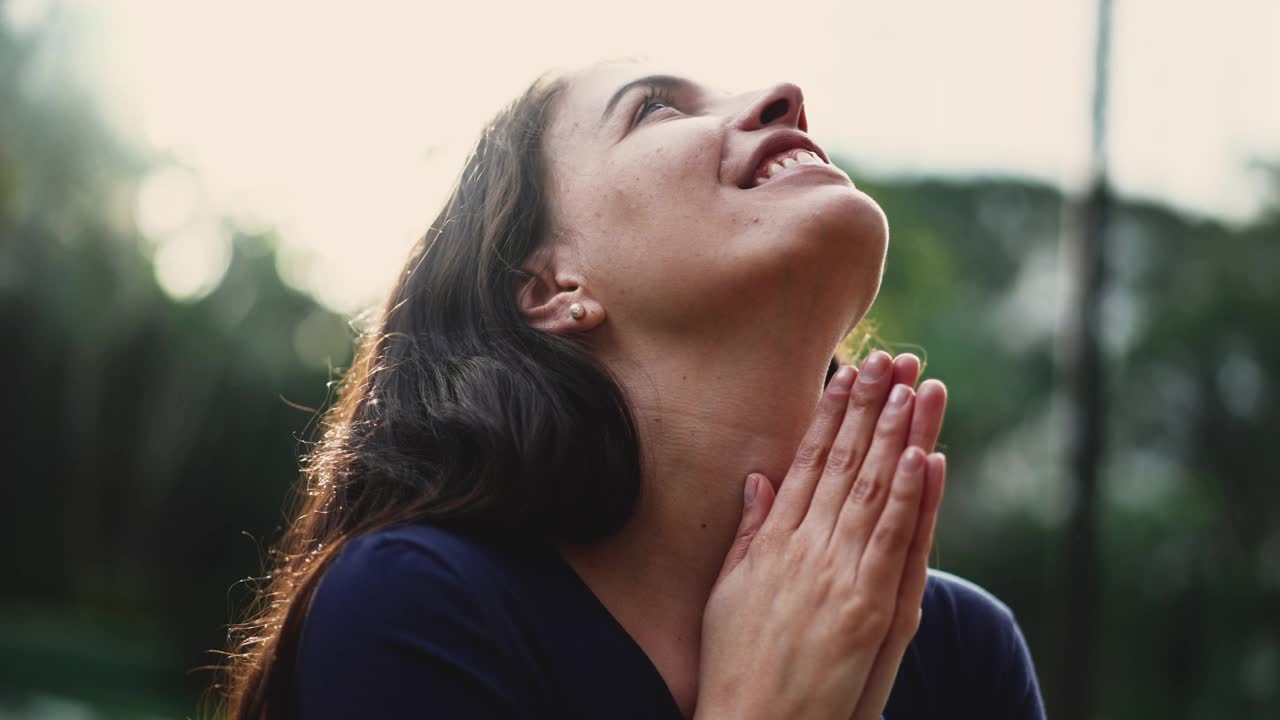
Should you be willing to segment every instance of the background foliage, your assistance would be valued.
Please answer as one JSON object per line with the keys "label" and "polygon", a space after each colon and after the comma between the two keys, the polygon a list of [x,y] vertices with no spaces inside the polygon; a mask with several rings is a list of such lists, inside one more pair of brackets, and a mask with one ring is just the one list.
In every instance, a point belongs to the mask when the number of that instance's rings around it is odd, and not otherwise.
{"label": "background foliage", "polygon": [[[140,179],[161,162],[113,137],[75,86],[31,84],[40,36],[15,37],[0,27],[0,331],[5,339],[0,373],[7,381],[0,538],[8,559],[0,596],[0,717],[173,717],[191,715],[209,675],[196,667],[218,661],[226,629],[279,526],[305,435],[338,367],[349,361],[347,322],[281,282],[272,234],[235,228],[233,263],[217,289],[197,302],[172,301],[155,281],[149,247],[130,216]],[[1121,201],[1107,238],[1109,269],[1105,316],[1107,442],[1100,527],[1103,589],[1098,718],[1263,717],[1280,702],[1280,485],[1267,451],[1280,432],[1280,338],[1275,329],[1280,313],[1280,189],[1274,203],[1246,225],[1232,226],[1147,202]],[[1073,580],[1061,570],[1066,553],[1063,525],[1071,498],[1063,444],[1067,411],[1055,368],[1063,292],[1058,243],[1071,228],[1072,204],[1055,189],[1017,179],[859,181],[890,216],[893,236],[885,282],[872,316],[891,348],[924,350],[930,374],[947,379],[953,397],[943,438],[953,466],[935,565],[983,583],[1015,609],[1027,633],[1052,712],[1057,703],[1062,620],[1074,611],[1060,599]]]}

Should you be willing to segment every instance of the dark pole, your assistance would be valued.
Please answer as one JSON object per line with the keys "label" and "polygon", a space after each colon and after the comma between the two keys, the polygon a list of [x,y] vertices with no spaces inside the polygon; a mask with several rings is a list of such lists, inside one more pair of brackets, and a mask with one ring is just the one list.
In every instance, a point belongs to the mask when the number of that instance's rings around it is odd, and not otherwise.
{"label": "dark pole", "polygon": [[1097,542],[1098,473],[1104,446],[1104,376],[1099,347],[1100,308],[1104,278],[1104,243],[1111,206],[1111,195],[1107,178],[1106,121],[1110,51],[1111,0],[1099,0],[1092,121],[1091,165],[1088,191],[1079,210],[1076,231],[1067,237],[1066,259],[1070,262],[1071,300],[1065,335],[1065,380],[1071,399],[1069,450],[1074,489],[1069,519],[1065,586],[1064,661],[1062,683],[1062,717],[1080,720],[1090,717],[1094,708],[1101,570]]}

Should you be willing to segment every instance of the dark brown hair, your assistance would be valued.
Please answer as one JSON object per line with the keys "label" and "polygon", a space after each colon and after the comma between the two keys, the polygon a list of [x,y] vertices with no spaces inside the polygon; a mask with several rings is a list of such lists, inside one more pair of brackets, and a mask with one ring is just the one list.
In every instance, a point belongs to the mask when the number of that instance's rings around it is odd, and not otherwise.
{"label": "dark brown hair", "polygon": [[432,226],[416,244],[374,328],[360,339],[357,355],[320,427],[316,444],[304,462],[289,526],[271,555],[273,568],[246,622],[232,626],[225,684],[219,687],[227,715],[239,718],[283,717],[290,714],[292,669],[306,610],[320,575],[346,543],[357,536],[402,523],[427,522],[490,538],[585,543],[604,538],[620,529],[632,512],[640,488],[640,455],[634,423],[619,385],[593,357],[585,338],[554,336],[531,328],[517,306],[517,291],[527,274],[520,269],[549,237],[542,139],[554,101],[563,92],[564,80],[542,78],[496,116],[484,130],[451,195]]}

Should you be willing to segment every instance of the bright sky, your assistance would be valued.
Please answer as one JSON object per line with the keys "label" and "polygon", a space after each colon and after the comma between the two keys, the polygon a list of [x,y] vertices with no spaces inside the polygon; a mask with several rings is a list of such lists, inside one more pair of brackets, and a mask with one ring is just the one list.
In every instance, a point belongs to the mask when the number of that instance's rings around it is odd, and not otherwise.
{"label": "bright sky", "polygon": [[[1072,191],[1080,187],[1086,168],[1095,4],[1076,0],[813,0],[809,2],[658,0],[623,5],[585,0],[526,2],[325,2],[74,0],[92,13],[83,62],[107,100],[110,120],[194,171],[163,170],[143,186],[138,209],[140,227],[156,242],[159,279],[176,295],[197,296],[217,282],[227,257],[226,237],[214,220],[225,215],[280,228],[287,248],[281,271],[330,306],[349,312],[375,300],[397,271],[409,244],[433,218],[482,122],[543,68],[641,54],[664,60],[681,73],[735,92],[788,78],[804,87],[811,132],[826,148],[854,161],[856,173],[1004,173],[1046,179]],[[1124,193],[1158,198],[1196,212],[1242,220],[1256,208],[1264,186],[1252,159],[1280,159],[1280,3],[1273,0],[1116,0],[1110,154],[1114,180]],[[47,0],[11,0],[7,14],[18,25],[42,17]]]}

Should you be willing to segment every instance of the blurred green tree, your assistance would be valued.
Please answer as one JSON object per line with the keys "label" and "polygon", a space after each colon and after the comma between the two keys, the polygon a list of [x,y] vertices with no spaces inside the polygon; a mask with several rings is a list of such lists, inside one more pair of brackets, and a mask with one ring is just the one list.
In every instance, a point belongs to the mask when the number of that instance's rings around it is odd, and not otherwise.
{"label": "blurred green tree", "polygon": [[[149,256],[152,244],[138,233],[133,217],[138,187],[146,173],[165,163],[112,134],[59,56],[53,24],[17,36],[0,23],[0,330],[8,340],[0,360],[13,422],[3,437],[7,467],[0,542],[12,551],[0,600],[0,711],[7,696],[20,704],[32,692],[92,700],[107,711],[183,713],[209,677],[189,670],[218,659],[207,651],[222,648],[232,607],[245,599],[229,589],[236,578],[258,574],[262,541],[278,525],[285,491],[297,473],[298,439],[314,415],[296,406],[321,407],[327,394],[326,361],[338,366],[350,361],[346,322],[282,283],[276,270],[275,238],[225,229],[235,238],[232,263],[217,289],[197,302],[176,302],[158,286]],[[338,336],[337,351],[325,359],[300,334]]]}

